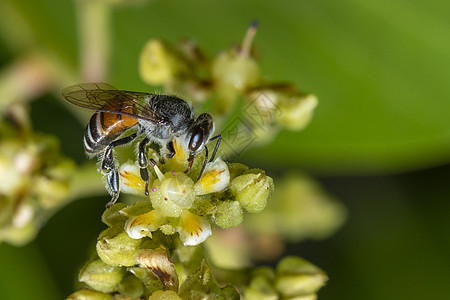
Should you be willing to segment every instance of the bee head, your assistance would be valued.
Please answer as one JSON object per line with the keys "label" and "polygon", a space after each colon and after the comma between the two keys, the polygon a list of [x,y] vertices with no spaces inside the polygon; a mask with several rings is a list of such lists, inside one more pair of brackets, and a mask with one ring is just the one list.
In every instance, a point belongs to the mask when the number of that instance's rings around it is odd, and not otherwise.
{"label": "bee head", "polygon": [[206,113],[203,113],[199,115],[190,128],[188,132],[187,139],[189,140],[188,145],[188,149],[191,157],[201,151],[205,146],[214,131],[214,123],[213,119],[211,115]]}

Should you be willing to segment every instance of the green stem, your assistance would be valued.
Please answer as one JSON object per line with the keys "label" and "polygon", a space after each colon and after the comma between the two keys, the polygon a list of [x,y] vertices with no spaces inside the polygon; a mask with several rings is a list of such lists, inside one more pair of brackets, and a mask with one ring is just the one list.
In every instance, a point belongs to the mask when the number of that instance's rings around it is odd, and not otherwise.
{"label": "green stem", "polygon": [[78,10],[79,37],[81,46],[80,53],[81,59],[82,77],[84,81],[91,82],[105,81],[108,73],[107,66],[109,60],[110,48],[110,6],[107,1],[95,0],[81,0],[76,2]]}
{"label": "green stem", "polygon": [[70,192],[70,196],[71,200],[90,196],[101,195],[105,195],[105,186],[101,178],[101,174],[97,170],[96,164],[91,162],[83,165],[77,170],[71,182]]}

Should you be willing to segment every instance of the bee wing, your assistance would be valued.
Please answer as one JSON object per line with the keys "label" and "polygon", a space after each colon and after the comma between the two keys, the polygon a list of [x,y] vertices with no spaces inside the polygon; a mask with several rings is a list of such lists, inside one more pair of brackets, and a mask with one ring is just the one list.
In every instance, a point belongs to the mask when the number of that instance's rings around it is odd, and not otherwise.
{"label": "bee wing", "polygon": [[[152,93],[137,92],[121,91],[106,83],[82,83],[64,88],[62,94],[63,98],[68,102],[76,106],[92,110],[127,115],[137,118],[148,120],[157,123],[161,123],[161,121],[150,108],[146,104],[153,95]],[[131,107],[134,112],[129,112]]]}

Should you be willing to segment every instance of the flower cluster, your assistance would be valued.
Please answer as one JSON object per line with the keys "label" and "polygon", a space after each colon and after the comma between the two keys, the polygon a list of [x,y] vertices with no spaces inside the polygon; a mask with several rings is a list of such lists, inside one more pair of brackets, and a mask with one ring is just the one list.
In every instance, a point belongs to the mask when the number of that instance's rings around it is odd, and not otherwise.
{"label": "flower cluster", "polygon": [[[248,30],[241,45],[220,53],[214,58],[210,59],[204,53],[194,42],[185,40],[181,42],[176,46],[162,40],[154,39],[148,41],[141,52],[140,61],[140,73],[143,80],[151,85],[162,85],[166,92],[184,96],[192,101],[201,103],[214,98],[212,106],[220,127],[228,127],[230,124],[219,124],[230,115],[240,115],[241,123],[245,123],[251,130],[247,132],[240,130],[244,136],[239,137],[244,140],[256,137],[255,143],[269,143],[282,128],[298,131],[304,128],[309,124],[318,101],[315,95],[301,92],[292,83],[271,83],[263,79],[258,63],[252,50],[252,42],[257,30],[256,23],[253,23]],[[235,145],[233,149],[223,148],[223,155],[242,150],[246,145]],[[229,138],[224,134],[224,141]],[[239,123],[232,126],[238,127]]]}
{"label": "flower cluster", "polygon": [[[238,226],[243,221],[243,209],[255,213],[263,210],[273,190],[273,181],[264,171],[257,169],[251,169],[241,164],[228,164],[219,158],[206,164],[202,176],[198,179],[202,166],[204,157],[198,157],[188,173],[183,172],[186,168],[187,152],[175,138],[174,144],[177,151],[174,157],[165,164],[155,165],[152,170],[149,188],[149,195],[146,200],[138,202],[121,210],[122,214],[127,217],[124,229],[131,239],[140,239],[146,237],[152,237],[153,232],[159,230],[167,235],[178,233],[184,246],[195,246],[206,240],[211,234],[211,222],[222,228]],[[121,192],[144,196],[145,182],[141,179],[139,166],[130,161],[121,165],[119,173],[121,178]],[[159,157],[156,151],[149,149],[149,157],[159,162]]]}
{"label": "flower cluster", "polygon": [[[262,211],[274,189],[272,179],[259,169],[251,169],[241,164],[228,164],[218,158],[206,164],[202,175],[198,180],[203,164],[204,157],[197,157],[189,171],[185,174],[188,153],[175,138],[174,143],[176,154],[164,164],[156,164],[150,171],[149,196],[145,196],[145,183],[140,176],[140,167],[132,161],[124,162],[119,169],[122,192],[137,195],[141,198],[130,205],[117,203],[107,209],[101,218],[108,228],[100,234],[96,245],[97,255],[80,273],[79,281],[86,283],[90,290],[82,290],[70,296],[69,299],[82,299],[83,295],[95,293],[102,296],[114,293],[125,297],[155,297],[161,293],[161,297],[152,299],[164,299],[169,296],[193,299],[192,292],[199,296],[214,293],[225,297],[239,299],[235,289],[231,287],[221,288],[210,273],[208,264],[202,261],[205,257],[198,245],[205,241],[211,234],[213,225],[225,228],[239,225],[243,220],[243,210],[254,213]],[[159,153],[149,148],[148,156],[153,161],[160,161]],[[199,276],[205,280],[199,281]]]}
{"label": "flower cluster", "polygon": [[[164,147],[161,153],[149,148],[147,155],[151,162],[149,183],[142,181],[140,165],[130,160],[119,166],[120,192],[139,197],[132,202],[114,204],[105,211],[101,220],[109,227],[100,234],[96,246],[96,254],[79,273],[79,280],[86,286],[68,297],[72,300],[83,299],[239,299],[243,296],[247,299],[316,299],[318,290],[326,283],[327,277],[323,271],[301,258],[289,257],[282,259],[276,268],[262,267],[252,271],[248,269],[250,259],[235,260],[229,246],[217,251],[221,234],[228,232],[235,240],[229,244],[248,250],[248,234],[243,227],[218,231],[210,238],[215,226],[224,229],[237,226],[243,222],[245,211],[253,214],[263,212],[274,189],[273,180],[261,169],[251,169],[240,163],[228,163],[220,157],[204,165],[204,154],[198,154],[192,166],[188,166],[189,154],[180,141],[173,139],[175,156],[161,164],[161,157],[167,157]],[[269,142],[280,129],[301,130],[309,123],[318,100],[314,95],[301,92],[290,83],[276,84],[266,82],[263,78],[251,47],[257,24],[252,24],[241,44],[210,59],[192,41],[184,41],[176,46],[160,40],[151,40],[145,45],[140,58],[140,71],[142,79],[152,85],[162,85],[167,93],[174,93],[197,104],[211,100],[217,128],[225,128],[224,122],[230,115],[237,116],[251,129],[243,134],[258,137],[257,142]],[[294,185],[289,185],[276,206],[280,209],[266,215],[267,227],[252,221],[257,227],[281,230],[283,235],[298,236],[305,228],[292,228],[303,225],[300,219],[313,220],[305,216],[298,218],[299,207],[292,204],[300,198]],[[221,148],[222,158],[233,151],[240,151],[245,146],[228,141],[235,149]],[[218,263],[217,255],[232,258],[234,265]],[[314,201],[312,206],[328,207],[328,202]],[[230,138],[222,132],[223,140]],[[239,123],[233,127],[239,132]],[[314,230],[320,222],[312,224]],[[330,220],[338,214],[331,214]]]}
{"label": "flower cluster", "polygon": [[10,122],[5,119],[0,120],[0,242],[4,241],[17,245],[22,245],[34,238],[40,228],[52,212],[66,202],[69,194],[70,184],[75,169],[75,165],[72,160],[63,156],[56,138],[52,136],[33,132],[23,105],[17,104],[9,107]]}

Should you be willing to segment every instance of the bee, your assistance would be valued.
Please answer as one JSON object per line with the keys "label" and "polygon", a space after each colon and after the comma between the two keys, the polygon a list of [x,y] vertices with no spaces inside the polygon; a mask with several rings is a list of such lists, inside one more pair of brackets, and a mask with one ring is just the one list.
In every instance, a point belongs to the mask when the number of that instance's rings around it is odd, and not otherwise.
{"label": "bee", "polygon": [[[89,157],[100,156],[100,168],[106,175],[108,189],[112,197],[107,206],[114,204],[118,198],[120,190],[119,175],[114,158],[114,148],[118,146],[128,144],[137,138],[143,136],[142,140],[138,144],[138,151],[137,158],[140,169],[141,178],[145,181],[145,194],[148,195],[149,175],[148,167],[149,163],[146,153],[146,146],[150,143],[156,143],[168,150],[161,160],[162,163],[175,155],[173,140],[177,137],[189,151],[188,166],[185,172],[189,171],[197,154],[205,149],[205,157],[198,181],[201,177],[208,160],[208,149],[206,145],[209,141],[218,140],[210,161],[214,159],[221,140],[221,134],[212,137],[215,129],[213,117],[207,113],[202,113],[195,118],[194,108],[185,101],[175,96],[118,90],[109,84],[103,83],[82,83],[64,88],[61,94],[65,100],[73,105],[95,111],[86,127],[84,138],[84,150]],[[150,158],[150,165],[155,166],[156,162]]]}

